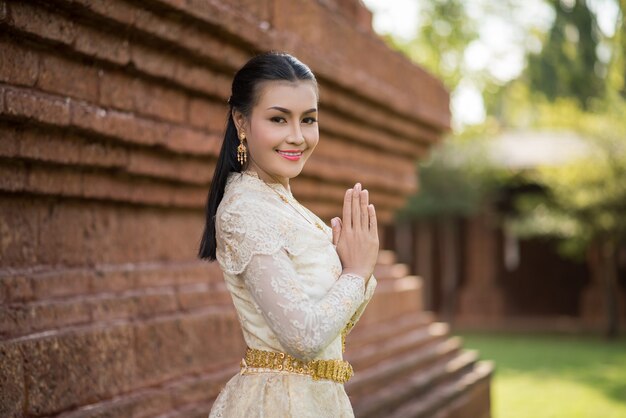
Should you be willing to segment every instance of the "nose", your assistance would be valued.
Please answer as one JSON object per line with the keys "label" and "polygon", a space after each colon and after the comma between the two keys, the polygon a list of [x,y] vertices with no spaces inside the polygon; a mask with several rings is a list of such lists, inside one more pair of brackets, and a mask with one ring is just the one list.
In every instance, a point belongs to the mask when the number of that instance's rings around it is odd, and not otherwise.
{"label": "nose", "polygon": [[286,139],[286,142],[297,145],[302,144],[305,140],[303,135],[302,130],[299,124],[294,124],[293,130],[292,128],[290,134]]}

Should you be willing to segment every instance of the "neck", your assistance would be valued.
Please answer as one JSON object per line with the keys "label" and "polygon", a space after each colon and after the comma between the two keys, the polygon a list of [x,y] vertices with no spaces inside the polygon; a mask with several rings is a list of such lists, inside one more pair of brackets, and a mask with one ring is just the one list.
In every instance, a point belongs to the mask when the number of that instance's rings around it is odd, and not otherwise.
{"label": "neck", "polygon": [[286,190],[290,192],[289,178],[277,178],[260,169],[256,165],[251,164],[247,171],[255,172],[259,178],[265,182],[269,184],[281,184]]}

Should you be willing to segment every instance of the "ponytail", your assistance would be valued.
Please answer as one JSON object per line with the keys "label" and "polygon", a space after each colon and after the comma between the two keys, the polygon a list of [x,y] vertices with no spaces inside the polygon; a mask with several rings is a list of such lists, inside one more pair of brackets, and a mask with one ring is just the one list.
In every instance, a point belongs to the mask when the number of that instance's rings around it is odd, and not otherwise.
{"label": "ponytail", "polygon": [[238,145],[238,138],[237,131],[232,116],[232,111],[229,112],[224,138],[212,180],[206,206],[206,217],[205,228],[202,236],[198,254],[199,258],[214,261],[216,258],[215,217],[218,207],[223,197],[226,183],[229,173],[234,172],[241,172],[242,168],[236,157],[236,149]]}

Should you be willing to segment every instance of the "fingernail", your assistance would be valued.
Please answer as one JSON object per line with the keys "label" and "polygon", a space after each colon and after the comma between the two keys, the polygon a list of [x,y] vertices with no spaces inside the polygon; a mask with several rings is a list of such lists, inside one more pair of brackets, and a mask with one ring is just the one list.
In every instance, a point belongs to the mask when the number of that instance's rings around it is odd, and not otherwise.
{"label": "fingernail", "polygon": [[361,189],[361,185],[360,183],[356,183],[355,188],[356,190],[360,191]]}
{"label": "fingernail", "polygon": [[332,218],[331,221],[331,223],[332,227],[336,227],[337,226],[337,222],[336,218]]}

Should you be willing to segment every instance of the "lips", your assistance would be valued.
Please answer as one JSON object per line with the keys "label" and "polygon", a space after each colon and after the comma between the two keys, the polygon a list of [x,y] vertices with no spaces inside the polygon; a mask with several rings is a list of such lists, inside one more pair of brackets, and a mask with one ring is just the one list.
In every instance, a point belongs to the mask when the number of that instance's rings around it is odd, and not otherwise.
{"label": "lips", "polygon": [[289,160],[296,161],[300,159],[302,157],[303,151],[297,150],[277,150],[277,153],[283,157]]}

